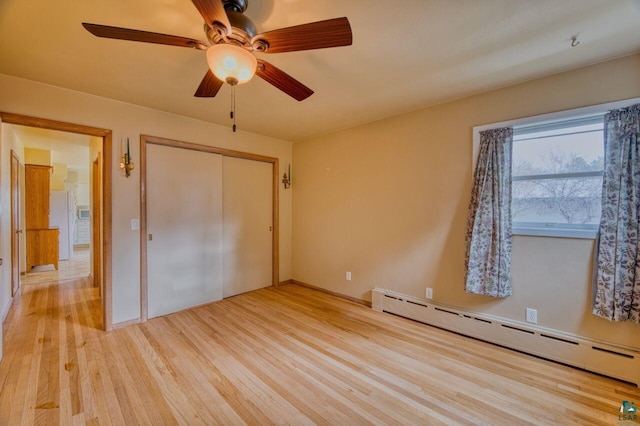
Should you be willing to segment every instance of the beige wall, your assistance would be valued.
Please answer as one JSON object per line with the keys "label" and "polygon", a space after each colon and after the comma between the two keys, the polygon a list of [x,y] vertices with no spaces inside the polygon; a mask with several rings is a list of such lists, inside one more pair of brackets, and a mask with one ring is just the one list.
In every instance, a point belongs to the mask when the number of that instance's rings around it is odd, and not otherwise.
{"label": "beige wall", "polygon": [[[294,144],[294,176],[292,278],[359,299],[370,300],[370,289],[381,287],[424,298],[426,286],[434,288],[434,301],[524,322],[525,307],[537,308],[539,325],[610,342],[640,347],[640,327],[627,323],[615,324],[591,315],[589,309],[593,240],[585,240],[515,236],[513,246],[513,296],[502,300],[466,294],[463,288],[464,272],[465,228],[472,181],[472,130],[474,126],[640,96],[640,55],[635,55],[437,106]],[[352,281],[345,281],[346,270],[352,271]]]}
{"label": "beige wall", "polygon": [[53,169],[50,178],[50,191],[65,191],[65,180],[68,173],[68,169],[66,164],[61,163],[53,162]]}
{"label": "beige wall", "polygon": [[[134,163],[139,160],[139,135],[144,134],[255,153],[280,158],[281,176],[287,164],[291,162],[291,143],[242,131],[235,134],[229,128],[154,110],[8,76],[0,74],[0,111],[64,121],[112,130],[114,145],[124,137],[129,137],[131,142],[131,153]],[[114,146],[114,154],[110,165],[113,175],[113,250],[113,323],[131,320],[139,317],[140,265],[139,231],[131,231],[130,224],[131,218],[140,218],[140,171],[135,169],[128,180],[119,174],[118,146]],[[291,239],[291,191],[280,191],[280,280],[290,279]],[[7,237],[4,228],[0,232],[3,245]],[[220,102],[219,98],[202,102]],[[1,287],[9,285],[3,280]],[[4,185],[1,196],[5,196]]]}
{"label": "beige wall", "polygon": [[49,150],[45,150],[32,148],[25,148],[24,151],[25,154],[24,159],[25,164],[30,164],[51,166],[51,153]]}

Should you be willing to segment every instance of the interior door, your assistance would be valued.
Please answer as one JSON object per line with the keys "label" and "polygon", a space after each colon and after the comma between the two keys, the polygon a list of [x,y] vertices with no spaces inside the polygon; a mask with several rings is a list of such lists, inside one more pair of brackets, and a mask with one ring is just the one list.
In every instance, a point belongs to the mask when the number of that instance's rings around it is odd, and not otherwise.
{"label": "interior door", "polygon": [[221,155],[150,144],[147,148],[147,262],[148,317],[152,318],[222,299],[222,234],[222,159]]}
{"label": "interior door", "polygon": [[224,260],[224,298],[272,285],[272,242],[273,208],[272,179],[273,167],[271,163],[228,157],[223,157]]}
{"label": "interior door", "polygon": [[13,149],[11,152],[11,238],[11,264],[12,272],[11,276],[12,282],[12,297],[16,295],[19,289],[20,283],[20,235],[23,231],[20,227],[20,161]]}

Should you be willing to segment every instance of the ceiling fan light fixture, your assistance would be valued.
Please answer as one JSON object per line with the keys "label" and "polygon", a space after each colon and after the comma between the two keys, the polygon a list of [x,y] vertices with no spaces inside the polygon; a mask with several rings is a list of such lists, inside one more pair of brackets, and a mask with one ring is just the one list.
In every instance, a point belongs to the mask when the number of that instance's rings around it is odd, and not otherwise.
{"label": "ceiling fan light fixture", "polygon": [[257,68],[257,61],[254,55],[250,52],[238,46],[230,44],[217,44],[208,48],[206,55],[209,67],[215,76],[220,80],[228,83],[232,85],[246,83],[254,76]]}

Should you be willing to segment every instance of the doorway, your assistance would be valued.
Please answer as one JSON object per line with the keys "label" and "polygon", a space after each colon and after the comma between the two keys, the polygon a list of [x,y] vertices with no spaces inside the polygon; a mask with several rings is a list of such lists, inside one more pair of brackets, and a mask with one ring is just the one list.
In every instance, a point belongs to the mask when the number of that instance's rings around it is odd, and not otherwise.
{"label": "doorway", "polygon": [[[102,328],[107,331],[112,329],[111,274],[111,185],[112,175],[110,167],[101,167],[102,163],[110,164],[112,153],[112,130],[97,128],[75,124],[20,115],[0,112],[0,121],[2,126],[6,124],[24,126],[37,129],[44,129],[97,137],[101,154],[98,160],[98,173],[100,179],[96,179],[97,191],[96,201],[100,210],[99,221],[92,221],[92,227],[98,229],[99,237],[94,243],[99,261],[93,277],[101,287]],[[19,250],[25,250],[18,242]],[[94,174],[92,165],[89,173]],[[91,255],[91,262],[93,265],[95,261]],[[12,258],[12,271],[15,266]]]}

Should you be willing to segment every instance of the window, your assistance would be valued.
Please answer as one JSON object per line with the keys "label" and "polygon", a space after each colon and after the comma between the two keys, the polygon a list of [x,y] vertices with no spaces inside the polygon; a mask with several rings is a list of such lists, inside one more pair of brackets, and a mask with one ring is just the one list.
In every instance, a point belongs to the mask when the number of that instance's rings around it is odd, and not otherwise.
{"label": "window", "polygon": [[604,147],[604,135],[603,126],[604,116],[608,111],[626,107],[640,102],[640,97],[620,101],[482,125],[473,128],[473,168],[475,169],[479,148],[481,131],[503,127],[513,127],[514,133],[512,159],[512,206],[513,234],[581,238],[595,238],[600,221]]}
{"label": "window", "polygon": [[550,123],[533,123],[514,127],[512,162],[512,217],[514,234],[579,237],[594,238],[599,224],[601,210],[601,197],[604,155],[603,128],[603,114],[585,118],[570,118]]}

